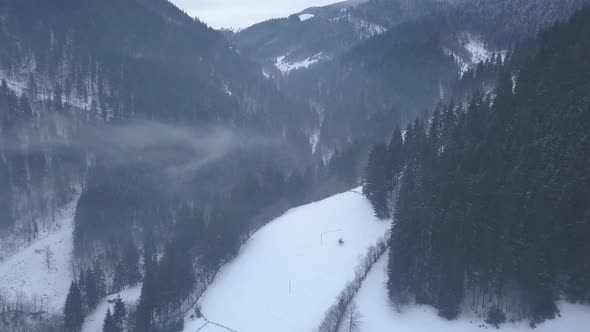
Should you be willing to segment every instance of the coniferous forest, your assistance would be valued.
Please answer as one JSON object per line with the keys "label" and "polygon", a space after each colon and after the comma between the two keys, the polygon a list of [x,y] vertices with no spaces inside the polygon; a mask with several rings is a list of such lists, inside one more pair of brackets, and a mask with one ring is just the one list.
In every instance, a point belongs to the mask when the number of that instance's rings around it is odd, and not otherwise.
{"label": "coniferous forest", "polygon": [[493,92],[475,92],[467,103],[439,105],[429,119],[418,119],[402,132],[396,130],[389,145],[379,144],[372,149],[366,174],[365,194],[372,202],[376,215],[382,218],[393,216],[387,288],[392,301],[399,307],[412,301],[435,306],[442,317],[454,320],[465,307],[485,316],[493,325],[516,319],[529,318],[532,326],[560,315],[555,302],[563,296],[572,303],[590,303],[590,266],[588,262],[590,227],[590,210],[587,203],[590,187],[590,143],[587,136],[590,131],[590,67],[588,61],[590,46],[590,8],[586,8],[565,22],[560,22],[541,34],[535,41],[534,51],[517,51],[494,70],[497,78]]}

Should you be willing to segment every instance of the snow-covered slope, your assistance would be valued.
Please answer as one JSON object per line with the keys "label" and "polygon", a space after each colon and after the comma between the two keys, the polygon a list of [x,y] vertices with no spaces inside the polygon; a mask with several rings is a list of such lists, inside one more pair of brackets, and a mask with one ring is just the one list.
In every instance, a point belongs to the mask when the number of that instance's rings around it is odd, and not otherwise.
{"label": "snow-covered slope", "polygon": [[[291,210],[254,234],[241,250],[238,257],[221,269],[216,279],[201,298],[202,312],[211,323],[204,320],[187,317],[184,331],[193,332],[205,325],[200,332],[223,331],[216,323],[241,332],[290,332],[313,331],[319,324],[328,308],[333,304],[337,295],[354,276],[359,257],[373,244],[388,231],[389,225],[388,221],[379,221],[374,217],[370,203],[356,190],[334,196],[327,199]],[[341,247],[337,242],[340,238],[345,242]]]}
{"label": "snow-covered slope", "polygon": [[[496,329],[488,325],[481,319],[473,317],[462,317],[457,320],[450,321],[440,318],[434,308],[426,306],[416,306],[403,309],[401,313],[396,312],[387,298],[386,281],[387,253],[376,263],[364,282],[355,299],[358,306],[359,312],[362,316],[360,324],[360,332],[378,332],[382,331],[409,332],[470,332]],[[532,331],[527,322],[503,324],[497,331],[504,332],[525,332],[529,331],[542,332],[556,332],[560,331],[579,332],[587,331],[590,321],[590,307],[565,303],[560,303],[561,317],[539,325]],[[345,332],[345,323],[341,331]]]}
{"label": "snow-covered slope", "polygon": [[469,33],[465,33],[460,36],[458,41],[460,45],[459,49],[455,48],[454,50],[450,48],[444,47],[443,49],[446,54],[453,57],[459,69],[459,74],[463,75],[468,69],[473,68],[481,62],[484,62],[488,60],[493,60],[494,55],[499,54],[502,58],[503,61],[507,54],[507,50],[493,50],[486,48],[486,45],[481,37]]}
{"label": "snow-covered slope", "polygon": [[[54,226],[54,231],[36,241],[31,245],[19,251],[4,261],[0,263],[0,290],[6,291],[8,295],[14,296],[18,293],[25,295],[28,300],[37,297],[51,313],[60,312],[65,300],[72,278],[71,253],[73,246],[73,222],[78,196],[73,201],[66,205],[57,216]],[[47,251],[49,251],[49,266],[47,262]]]}
{"label": "snow-covered slope", "polygon": [[292,71],[303,68],[307,68],[312,65],[321,61],[329,59],[321,53],[317,54],[307,58],[300,61],[291,62],[285,58],[287,56],[281,56],[276,59],[275,66],[278,69],[284,74],[287,74]]}
{"label": "snow-covered slope", "polygon": [[95,310],[86,317],[83,325],[82,332],[102,332],[104,320],[106,312],[109,307],[113,310],[112,306],[109,302],[115,300],[119,295],[127,305],[129,307],[130,304],[136,303],[139,299],[141,292],[141,284],[125,290],[119,293],[110,295],[105,299],[100,302]]}

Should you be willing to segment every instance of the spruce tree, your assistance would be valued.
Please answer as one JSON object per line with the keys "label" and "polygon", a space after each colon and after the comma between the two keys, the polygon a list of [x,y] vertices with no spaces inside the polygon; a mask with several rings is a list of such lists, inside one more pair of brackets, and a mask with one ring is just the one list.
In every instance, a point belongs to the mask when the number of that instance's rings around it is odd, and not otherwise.
{"label": "spruce tree", "polygon": [[84,316],[82,299],[80,291],[77,284],[72,281],[65,303],[63,315],[64,315],[64,327],[67,332],[78,332],[81,330],[84,320]]}
{"label": "spruce tree", "polygon": [[127,285],[134,286],[141,281],[141,275],[139,263],[139,253],[135,245],[131,244],[127,247],[126,253],[124,259],[125,263],[126,281]]}
{"label": "spruce tree", "polygon": [[84,291],[86,303],[87,306],[90,311],[94,309],[99,302],[100,298],[98,292],[98,285],[96,277],[92,269],[88,268],[85,273],[85,289]]}
{"label": "spruce tree", "polygon": [[122,261],[117,264],[114,273],[112,287],[111,292],[116,293],[122,291],[128,283],[127,282],[127,270],[123,261]]}
{"label": "spruce tree", "polygon": [[98,261],[94,263],[93,270],[93,274],[95,279],[96,287],[96,293],[97,295],[99,300],[103,298],[107,295],[107,291],[106,280],[104,273],[101,266],[99,262]]}
{"label": "spruce tree", "polygon": [[109,306],[107,310],[104,320],[103,327],[103,332],[117,332],[117,328],[112,314],[111,315],[111,310]]}
{"label": "spruce tree", "polygon": [[386,219],[390,217],[390,211],[388,203],[390,193],[388,191],[390,177],[392,176],[388,170],[387,159],[387,149],[385,144],[376,144],[370,152],[365,178],[365,182],[363,186],[363,193],[369,200],[373,206],[374,212],[377,217],[381,219]]}
{"label": "spruce tree", "polygon": [[128,312],[127,306],[120,296],[118,296],[113,306],[113,318],[116,328],[117,326],[117,331],[124,331],[126,325]]}

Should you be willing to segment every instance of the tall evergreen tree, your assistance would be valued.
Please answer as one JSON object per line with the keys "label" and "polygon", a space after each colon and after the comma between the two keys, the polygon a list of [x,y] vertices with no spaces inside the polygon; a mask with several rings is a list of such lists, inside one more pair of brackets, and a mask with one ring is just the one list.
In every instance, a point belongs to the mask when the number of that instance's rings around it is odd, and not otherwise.
{"label": "tall evergreen tree", "polygon": [[67,332],[77,332],[81,331],[84,320],[84,316],[82,299],[80,291],[77,284],[74,282],[72,282],[67,296],[65,304],[63,313],[64,317],[64,327]]}
{"label": "tall evergreen tree", "polygon": [[98,287],[98,282],[93,270],[91,268],[87,268],[85,274],[85,287],[84,291],[86,303],[87,306],[90,311],[94,309],[100,300],[99,292]]}
{"label": "tall evergreen tree", "polygon": [[127,320],[128,312],[127,306],[120,296],[118,296],[114,303],[113,308],[113,313],[112,317],[116,328],[115,332],[121,332],[125,330]]}
{"label": "tall evergreen tree", "polygon": [[365,182],[363,186],[363,193],[369,200],[372,203],[375,215],[381,219],[386,219],[390,217],[390,209],[388,205],[390,194],[388,190],[391,179],[391,174],[388,172],[387,161],[388,163],[387,148],[385,144],[377,144],[370,152],[368,163],[366,171]]}
{"label": "tall evergreen tree", "polygon": [[107,295],[107,291],[106,280],[103,269],[102,269],[101,265],[97,260],[93,266],[92,273],[93,273],[96,285],[96,293],[98,297],[99,300],[103,298]]}
{"label": "tall evergreen tree", "polygon": [[111,313],[111,309],[108,306],[103,323],[103,332],[117,332],[117,328],[115,322]]}

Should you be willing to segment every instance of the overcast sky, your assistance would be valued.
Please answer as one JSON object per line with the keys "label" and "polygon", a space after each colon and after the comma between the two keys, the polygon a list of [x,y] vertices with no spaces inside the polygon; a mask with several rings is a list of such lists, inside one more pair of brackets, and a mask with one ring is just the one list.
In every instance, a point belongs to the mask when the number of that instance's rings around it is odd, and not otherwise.
{"label": "overcast sky", "polygon": [[256,23],[272,18],[281,17],[285,17],[289,15],[300,11],[308,7],[324,5],[339,2],[338,0],[170,0],[190,15],[190,16],[197,17],[211,26],[215,28],[244,28]]}

